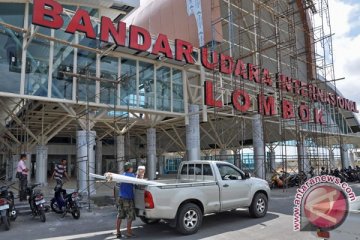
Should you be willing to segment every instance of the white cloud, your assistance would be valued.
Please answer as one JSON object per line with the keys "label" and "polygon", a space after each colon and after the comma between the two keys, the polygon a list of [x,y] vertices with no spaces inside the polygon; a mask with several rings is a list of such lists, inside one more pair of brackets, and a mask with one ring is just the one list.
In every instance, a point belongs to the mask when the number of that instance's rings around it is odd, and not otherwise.
{"label": "white cloud", "polygon": [[335,78],[340,78],[345,77],[345,80],[343,80],[336,82],[336,86],[342,93],[346,97],[357,102],[358,109],[360,109],[360,55],[358,54],[360,50],[360,31],[357,30],[360,25],[360,17],[352,17],[357,15],[360,10],[360,2],[355,3],[355,1],[352,2],[344,0],[329,0],[330,15],[332,31],[335,34],[333,38],[333,43],[335,74]]}

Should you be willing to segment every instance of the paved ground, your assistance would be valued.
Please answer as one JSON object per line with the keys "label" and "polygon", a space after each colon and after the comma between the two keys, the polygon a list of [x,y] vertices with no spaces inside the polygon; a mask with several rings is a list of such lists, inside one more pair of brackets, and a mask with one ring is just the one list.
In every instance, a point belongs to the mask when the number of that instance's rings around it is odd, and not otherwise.
{"label": "paved ground", "polygon": [[[278,189],[272,191],[272,199],[269,205],[269,212],[265,218],[259,219],[253,219],[247,216],[247,211],[242,210],[214,215],[204,217],[203,226],[197,234],[189,236],[183,236],[178,234],[165,223],[161,223],[154,225],[144,225],[138,219],[134,224],[134,233],[138,235],[137,239],[214,239],[218,240],[237,239],[285,239],[317,239],[313,233],[309,232],[292,232],[292,205],[295,189],[289,189],[285,191]],[[1,239],[52,239],[56,240],[79,239],[115,239],[114,233],[114,221],[116,217],[116,212],[114,207],[95,207],[91,213],[82,208],[82,215],[80,220],[75,220],[71,216],[67,216],[63,219],[59,216],[51,212],[47,214],[47,223],[41,223],[39,219],[28,216],[20,216],[12,225],[10,231],[5,232],[0,224],[0,233]],[[356,240],[360,240],[360,214],[356,213],[352,213],[341,227],[331,232],[331,239]],[[357,194],[360,195],[360,184],[355,184],[353,187]]]}

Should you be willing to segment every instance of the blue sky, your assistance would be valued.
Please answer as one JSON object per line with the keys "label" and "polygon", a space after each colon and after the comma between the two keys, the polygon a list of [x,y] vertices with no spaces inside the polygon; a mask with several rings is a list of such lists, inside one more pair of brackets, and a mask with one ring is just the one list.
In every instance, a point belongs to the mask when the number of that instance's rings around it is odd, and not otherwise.
{"label": "blue sky", "polygon": [[358,54],[360,51],[360,0],[329,0],[330,18],[333,33],[335,34],[333,38],[334,59],[335,73],[335,78],[340,78],[345,77],[345,80],[339,81],[336,83],[338,88],[342,92],[344,96],[357,102],[358,108],[360,111],[360,54]]}

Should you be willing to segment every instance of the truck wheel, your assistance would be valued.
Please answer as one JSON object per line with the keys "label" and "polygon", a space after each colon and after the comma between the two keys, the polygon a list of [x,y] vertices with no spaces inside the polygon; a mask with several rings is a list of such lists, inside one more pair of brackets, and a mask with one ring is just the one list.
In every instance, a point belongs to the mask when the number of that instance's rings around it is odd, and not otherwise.
{"label": "truck wheel", "polygon": [[188,203],[184,205],[183,205],[179,210],[177,218],[177,222],[176,227],[178,232],[184,235],[188,235],[196,233],[199,229],[202,223],[203,216],[202,212],[198,206],[192,203]]}
{"label": "truck wheel", "polygon": [[143,216],[140,216],[140,220],[144,223],[149,225],[156,224],[160,222],[160,219],[149,219]]}
{"label": "truck wheel", "polygon": [[249,208],[249,213],[251,217],[258,218],[264,217],[266,215],[268,208],[268,200],[265,194],[261,193],[256,193]]}

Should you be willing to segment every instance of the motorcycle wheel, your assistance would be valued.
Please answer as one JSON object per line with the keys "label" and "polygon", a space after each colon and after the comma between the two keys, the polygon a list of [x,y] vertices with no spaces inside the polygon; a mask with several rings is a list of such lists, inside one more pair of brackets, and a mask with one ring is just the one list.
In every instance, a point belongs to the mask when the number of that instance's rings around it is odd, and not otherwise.
{"label": "motorcycle wheel", "polygon": [[74,209],[71,213],[73,217],[73,218],[78,220],[80,217],[80,210],[78,209]]}
{"label": "motorcycle wheel", "polygon": [[15,211],[15,214],[10,216],[10,220],[13,221],[15,221],[18,215],[18,211],[16,209],[12,209],[12,211]]}
{"label": "motorcycle wheel", "polygon": [[53,211],[58,214],[60,214],[64,212],[64,211],[60,209],[55,199],[52,199],[51,202],[50,206],[52,210]]}
{"label": "motorcycle wheel", "polygon": [[6,216],[2,216],[2,221],[4,224],[5,229],[6,231],[10,230],[10,218],[7,217],[9,216],[4,215]]}
{"label": "motorcycle wheel", "polygon": [[41,222],[46,222],[46,218],[45,214],[44,209],[40,209],[39,212],[39,214]]}

